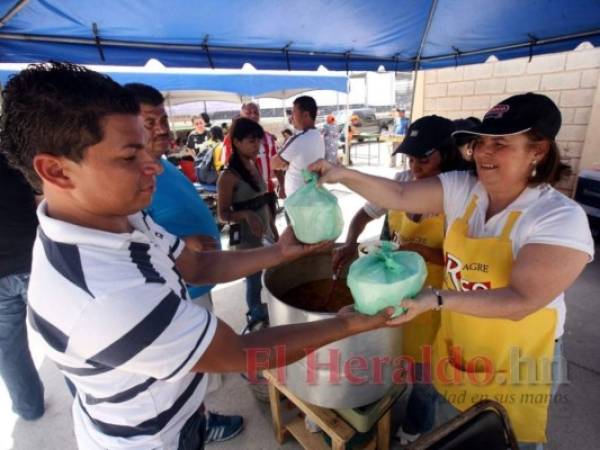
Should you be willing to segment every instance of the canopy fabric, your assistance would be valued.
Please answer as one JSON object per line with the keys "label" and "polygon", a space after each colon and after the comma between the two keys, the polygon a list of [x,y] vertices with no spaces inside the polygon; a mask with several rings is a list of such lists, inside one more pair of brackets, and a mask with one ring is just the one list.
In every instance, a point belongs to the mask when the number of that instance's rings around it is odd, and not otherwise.
{"label": "canopy fabric", "polygon": [[0,0],[0,62],[35,62],[53,59],[85,64],[144,65],[151,57],[160,60],[165,66],[184,67],[239,68],[247,62],[260,69],[315,70],[321,65],[331,70],[376,70],[382,65],[388,70],[413,70],[484,62],[491,54],[501,59],[570,50],[585,40],[597,46],[600,42],[600,2],[596,0],[373,0],[306,0],[299,2],[272,0],[201,0],[126,0]]}
{"label": "canopy fabric", "polygon": [[[345,74],[297,73],[229,73],[217,70],[191,73],[117,72],[108,71],[104,72],[120,84],[135,82],[148,84],[164,92],[168,92],[169,101],[172,105],[201,100],[213,100],[239,102],[246,98],[273,98],[284,99],[303,92],[315,90],[330,90],[346,93],[348,78]],[[18,71],[10,70],[0,70],[0,84],[4,85],[10,76]]]}

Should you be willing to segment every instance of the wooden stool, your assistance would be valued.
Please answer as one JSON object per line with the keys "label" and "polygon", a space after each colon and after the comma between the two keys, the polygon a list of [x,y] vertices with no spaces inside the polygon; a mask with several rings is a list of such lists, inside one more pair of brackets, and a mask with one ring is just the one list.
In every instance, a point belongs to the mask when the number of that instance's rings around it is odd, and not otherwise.
{"label": "wooden stool", "polygon": [[[279,382],[274,372],[266,370],[262,373],[269,383],[269,395],[275,438],[279,444],[283,444],[289,432],[305,449],[316,450],[345,450],[347,442],[358,432],[332,410],[307,403],[298,397],[285,386]],[[281,406],[282,394],[290,401],[324,432],[331,438],[332,446],[328,447],[322,438],[316,433],[312,433],[306,430],[304,419],[297,417],[287,424],[283,424]],[[389,410],[377,421],[377,434],[362,448],[366,450],[389,450],[389,445],[391,412]]]}

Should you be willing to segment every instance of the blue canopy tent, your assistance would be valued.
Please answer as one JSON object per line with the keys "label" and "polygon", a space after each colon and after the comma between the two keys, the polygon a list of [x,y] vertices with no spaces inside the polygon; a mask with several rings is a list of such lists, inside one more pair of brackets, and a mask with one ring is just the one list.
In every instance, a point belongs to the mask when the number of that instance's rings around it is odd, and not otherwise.
{"label": "blue canopy tent", "polygon": [[166,66],[226,68],[239,68],[247,61],[258,69],[315,70],[321,65],[331,70],[376,70],[382,65],[388,70],[405,71],[484,62],[490,55],[503,59],[574,49],[581,42],[600,43],[600,3],[596,0],[504,0],[500,1],[478,0],[306,0],[299,2],[272,0],[206,0],[200,1],[178,0],[105,0],[101,2],[86,0],[0,0],[0,62],[34,62],[54,59],[86,64],[143,65],[151,58],[156,58]]}
{"label": "blue canopy tent", "polygon": [[[190,73],[122,72],[105,71],[108,75],[116,81],[122,84],[133,82],[139,82],[151,85],[166,93],[170,104],[174,105],[201,100],[214,100],[240,102],[245,98],[273,98],[284,99],[302,92],[313,90],[331,90],[346,93],[348,80],[346,75],[326,73],[291,73],[285,72],[273,73],[232,73],[228,71],[201,71]],[[0,70],[0,85],[4,85],[10,76],[18,70]]]}
{"label": "blue canopy tent", "polygon": [[[254,98],[268,98],[283,99],[308,91],[317,90],[329,90],[346,93],[348,88],[348,77],[344,74],[305,72],[297,72],[291,73],[285,72],[255,73],[251,72],[241,73],[231,73],[231,71],[215,70],[176,73],[172,72],[168,73],[133,71],[129,72],[116,72],[108,70],[103,72],[119,83],[124,84],[134,82],[144,83],[153,86],[163,92],[171,115],[175,112],[173,108],[179,105],[188,104],[184,108],[194,107],[195,111],[206,110],[206,102],[223,102],[240,103],[247,99]],[[0,89],[18,70],[0,70]],[[202,101],[203,107],[196,104]]]}
{"label": "blue canopy tent", "polygon": [[0,62],[38,62],[52,59],[84,64],[96,64],[142,66],[153,57],[167,67],[240,68],[248,62],[258,69],[317,70],[321,65],[330,70],[373,70],[408,71],[484,62],[493,54],[498,60],[571,50],[586,40],[597,46],[600,42],[600,1],[596,0],[333,0],[306,0],[299,2],[272,0],[169,0],[105,0],[100,3],[89,0],[0,0]]}

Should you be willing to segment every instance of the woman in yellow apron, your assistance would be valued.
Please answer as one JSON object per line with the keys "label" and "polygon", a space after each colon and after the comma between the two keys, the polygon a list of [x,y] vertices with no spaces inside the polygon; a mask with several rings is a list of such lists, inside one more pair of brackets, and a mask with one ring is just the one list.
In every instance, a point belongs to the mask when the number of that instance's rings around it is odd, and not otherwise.
{"label": "woman in yellow apron", "polygon": [[[464,163],[451,137],[454,127],[453,121],[436,115],[423,117],[411,124],[405,138],[394,153],[402,153],[408,156],[409,170],[397,173],[394,179],[399,182],[425,179],[439,175],[440,173],[461,168]],[[387,232],[402,249],[418,252],[426,260],[428,275],[425,285],[441,288],[443,279],[443,255],[442,248],[444,233],[444,214],[414,215],[398,210],[389,210],[387,214]],[[431,352],[431,345],[440,325],[440,313],[436,311],[429,311],[403,326],[403,354],[414,361],[411,379],[423,382],[422,365],[423,359],[429,360]],[[386,210],[368,202],[355,216],[351,223],[345,244],[334,251],[333,260],[333,271],[337,271],[357,256],[357,240],[367,223],[386,214]],[[403,433],[414,434],[433,422],[433,414],[418,406],[424,402],[413,396],[409,401],[409,408],[414,412],[411,423],[403,424]],[[430,375],[425,376],[430,381]]]}
{"label": "woman in yellow apron", "polygon": [[[442,247],[444,232],[444,214],[424,215],[412,215],[399,210],[388,211],[368,202],[355,216],[351,223],[345,244],[334,251],[333,258],[333,271],[336,272],[357,256],[357,239],[369,222],[388,213],[387,223],[390,234],[399,245],[401,249],[415,251],[421,254],[427,262],[428,276],[425,284],[441,289],[443,277],[443,258]],[[424,117],[414,122],[408,129],[407,136],[394,153],[408,154],[409,170],[396,174],[395,180],[400,182],[425,179],[436,176],[443,172],[457,169],[462,162],[459,151],[452,141],[451,135],[455,127],[451,120],[434,115]],[[414,359],[417,364],[422,362],[422,346],[430,346],[439,326],[439,313],[431,310],[403,328],[403,341],[404,353]]]}
{"label": "woman in yellow apron", "polygon": [[472,151],[477,173],[452,172],[414,183],[398,183],[317,162],[309,168],[321,174],[322,182],[342,182],[371,201],[385,207],[425,214],[445,213],[447,229],[444,244],[445,271],[443,290],[424,289],[417,299],[401,301],[408,312],[391,323],[402,323],[430,310],[442,310],[441,324],[434,343],[432,370],[436,396],[429,406],[435,409],[436,425],[485,398],[499,401],[507,410],[521,448],[540,448],[546,440],[546,430],[549,402],[557,382],[555,370],[565,318],[564,292],[576,279],[593,256],[594,246],[585,213],[579,205],[550,186],[560,176],[560,156],[555,140],[561,124],[561,114],[551,99],[542,95],[530,93],[511,97],[492,108],[485,116],[482,124],[469,132],[477,137]]}

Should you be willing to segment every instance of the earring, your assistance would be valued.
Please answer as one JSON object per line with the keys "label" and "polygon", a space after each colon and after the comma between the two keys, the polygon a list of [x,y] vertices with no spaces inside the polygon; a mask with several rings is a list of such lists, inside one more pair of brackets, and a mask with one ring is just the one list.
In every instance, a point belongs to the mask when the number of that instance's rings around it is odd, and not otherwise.
{"label": "earring", "polygon": [[537,170],[536,165],[537,167],[537,161],[534,160],[532,163],[533,167],[531,174],[531,178],[535,178],[537,174]]}

